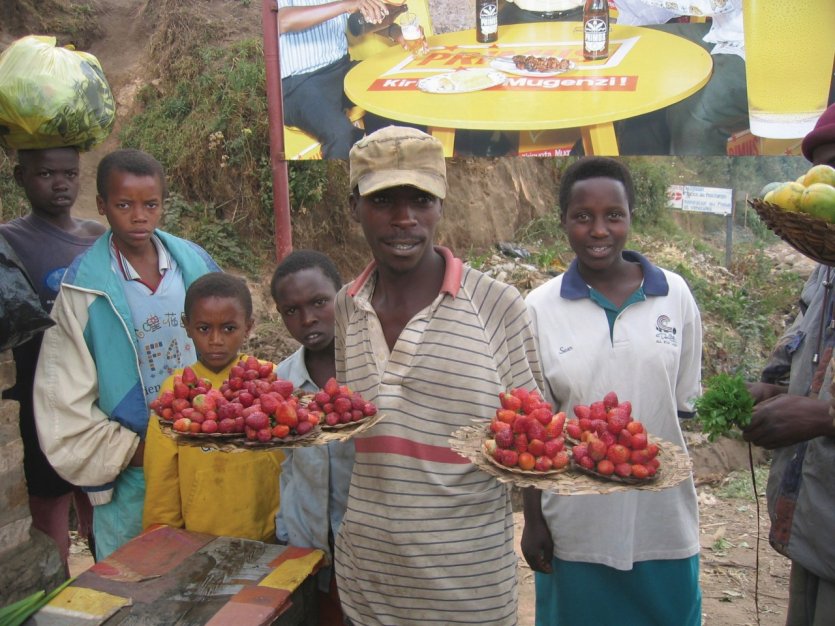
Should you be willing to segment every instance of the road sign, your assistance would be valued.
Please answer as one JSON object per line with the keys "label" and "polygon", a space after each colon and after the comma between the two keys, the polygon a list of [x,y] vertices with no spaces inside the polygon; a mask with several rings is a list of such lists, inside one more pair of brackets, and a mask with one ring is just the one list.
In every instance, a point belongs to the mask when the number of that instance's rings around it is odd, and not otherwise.
{"label": "road sign", "polygon": [[733,189],[680,185],[671,185],[667,189],[668,206],[686,211],[709,213],[720,215],[731,215],[733,211]]}

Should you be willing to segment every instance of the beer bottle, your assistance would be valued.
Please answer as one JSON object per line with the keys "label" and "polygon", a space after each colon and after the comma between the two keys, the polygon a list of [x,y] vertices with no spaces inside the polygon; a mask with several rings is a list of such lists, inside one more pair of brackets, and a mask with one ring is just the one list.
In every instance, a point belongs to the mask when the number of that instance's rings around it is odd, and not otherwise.
{"label": "beer bottle", "polygon": [[607,0],[586,0],[583,11],[583,55],[585,60],[596,60],[608,58],[609,53],[609,9]]}
{"label": "beer bottle", "polygon": [[379,31],[392,25],[397,17],[408,10],[406,3],[398,4],[385,3],[388,13],[381,22],[375,23],[367,22],[361,12],[357,11],[349,16],[347,22],[347,26],[350,33],[356,37],[369,33]]}
{"label": "beer bottle", "polygon": [[475,11],[476,9],[476,37],[478,42],[485,43],[489,43],[497,41],[498,37],[498,0],[476,0]]}

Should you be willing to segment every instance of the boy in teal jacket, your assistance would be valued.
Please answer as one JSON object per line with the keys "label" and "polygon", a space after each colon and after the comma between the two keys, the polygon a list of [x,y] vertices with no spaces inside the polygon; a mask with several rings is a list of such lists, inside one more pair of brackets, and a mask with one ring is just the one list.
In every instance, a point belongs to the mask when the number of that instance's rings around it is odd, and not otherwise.
{"label": "boy in teal jacket", "polygon": [[152,156],[138,150],[119,150],[104,157],[97,171],[97,205],[111,229],[69,267],[51,313],[57,324],[46,332],[36,372],[34,399],[37,429],[43,451],[60,476],[86,490],[94,507],[93,521],[97,558],[101,559],[141,532],[144,491],[143,462],[144,440],[149,414],[148,404],[170,372],[194,361],[194,348],[181,323],[185,290],[197,277],[220,268],[198,245],[157,230],[162,214],[166,188],[162,167]]}

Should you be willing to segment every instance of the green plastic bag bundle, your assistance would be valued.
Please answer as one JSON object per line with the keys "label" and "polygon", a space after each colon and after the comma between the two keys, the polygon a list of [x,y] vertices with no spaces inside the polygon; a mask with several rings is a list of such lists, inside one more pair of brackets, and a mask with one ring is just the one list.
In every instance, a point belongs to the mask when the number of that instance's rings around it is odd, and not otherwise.
{"label": "green plastic bag bundle", "polygon": [[0,144],[8,148],[21,149],[41,149],[76,145],[81,150],[87,150],[107,138],[115,123],[115,103],[112,92],[96,57],[88,53],[57,47],[55,37],[27,36],[13,42],[0,56]]}

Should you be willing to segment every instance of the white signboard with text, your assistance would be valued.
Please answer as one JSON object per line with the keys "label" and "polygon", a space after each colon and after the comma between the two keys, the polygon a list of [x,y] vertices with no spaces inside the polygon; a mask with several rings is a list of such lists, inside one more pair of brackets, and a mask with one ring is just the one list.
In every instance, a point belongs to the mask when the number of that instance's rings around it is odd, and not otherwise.
{"label": "white signboard with text", "polygon": [[667,190],[668,202],[668,207],[688,211],[710,213],[720,215],[730,215],[733,211],[733,189],[678,185],[670,185]]}

